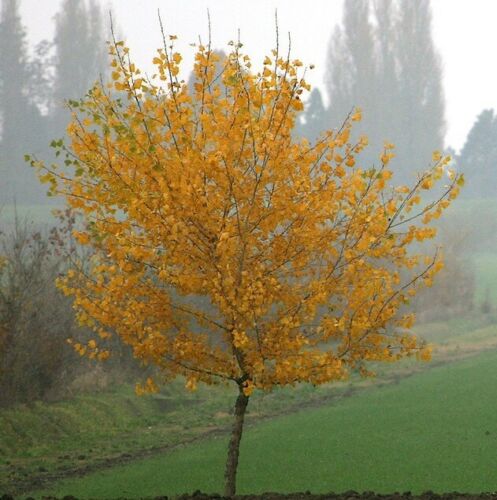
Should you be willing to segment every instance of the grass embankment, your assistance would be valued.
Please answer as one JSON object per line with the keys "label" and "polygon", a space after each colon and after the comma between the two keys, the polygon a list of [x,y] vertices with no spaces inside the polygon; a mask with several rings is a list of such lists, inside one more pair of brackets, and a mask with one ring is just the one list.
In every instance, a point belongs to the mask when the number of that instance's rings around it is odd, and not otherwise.
{"label": "grass embankment", "polygon": [[[454,363],[444,365],[404,379],[398,385],[387,385],[359,393],[336,404],[279,417],[248,429],[243,438],[239,471],[239,493],[258,493],[266,491],[288,492],[310,490],[314,493],[351,490],[384,492],[403,491],[421,492],[429,489],[440,492],[457,491],[476,492],[497,490],[497,477],[494,470],[497,456],[497,424],[495,418],[495,402],[497,398],[497,350]],[[153,458],[76,479],[65,481],[42,493],[60,496],[70,494],[83,498],[136,497],[177,494],[198,489],[208,492],[221,492],[227,437],[218,437]]]}
{"label": "grass embankment", "polygon": [[[225,432],[231,424],[231,414],[236,394],[235,387],[201,387],[194,393],[185,391],[183,382],[178,381],[163,388],[160,394],[137,397],[132,387],[125,386],[92,395],[81,395],[69,400],[50,404],[38,402],[31,406],[24,405],[0,411],[0,491],[21,492],[38,478],[40,486],[45,481],[73,474],[78,474],[151,455],[183,443],[189,442],[213,433]],[[303,405],[319,404],[322,400],[339,398],[355,389],[348,383],[342,383],[333,388],[301,386],[296,389],[287,388],[270,394],[258,394],[253,399],[248,422],[294,410]]]}

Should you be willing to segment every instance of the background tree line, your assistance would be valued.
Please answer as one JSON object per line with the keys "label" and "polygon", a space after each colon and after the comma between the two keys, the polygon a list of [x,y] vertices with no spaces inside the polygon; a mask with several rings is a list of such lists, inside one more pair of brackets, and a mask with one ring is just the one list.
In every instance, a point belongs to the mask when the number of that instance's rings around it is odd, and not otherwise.
{"label": "background tree line", "polygon": [[[374,165],[386,140],[395,144],[396,159],[393,166],[396,183],[412,181],[417,171],[426,167],[434,150],[443,149],[446,128],[442,62],[432,40],[431,10],[429,0],[348,0],[344,3],[343,20],[334,29],[327,50],[324,94],[316,87],[312,92],[298,126],[298,134],[314,139],[322,129],[337,127],[354,106],[360,106],[364,110],[363,120],[356,132],[357,136],[367,132],[370,144],[362,159],[366,167]],[[452,154],[459,170],[467,174],[468,184],[461,195],[466,198],[490,198],[495,196],[497,185],[494,174],[497,163],[497,118],[492,109],[486,109],[478,116],[459,154]]]}
{"label": "background tree line", "polygon": [[434,46],[431,34],[431,16],[429,0],[419,0],[415,2],[407,0],[348,0],[344,5],[342,24],[336,26],[330,40],[326,61],[325,90],[330,104],[325,108],[319,90],[314,90],[308,107],[300,125],[301,133],[312,138],[325,124],[337,127],[354,106],[360,106],[364,113],[360,129],[356,132],[358,136],[367,133],[371,145],[362,160],[368,167],[373,166],[380,154],[385,141],[395,144],[396,159],[394,169],[397,182],[413,181],[416,172],[428,165],[433,151],[443,149],[445,130],[444,100],[440,57]]}
{"label": "background tree line", "polygon": [[[445,133],[445,112],[441,60],[432,40],[430,0],[346,0],[342,22],[334,28],[327,49],[324,93],[317,88],[313,90],[295,132],[312,140],[323,130],[339,126],[354,106],[363,108],[363,120],[355,133],[359,136],[367,131],[370,144],[362,159],[365,166],[373,166],[386,140],[396,145],[395,182],[413,181],[416,172],[428,165],[433,150],[443,149]],[[69,117],[63,101],[82,97],[95,80],[106,75],[107,58],[105,41],[109,38],[108,23],[97,0],[64,0],[54,19],[55,31],[53,41],[41,41],[31,54],[27,49],[26,34],[19,12],[20,0],[2,0],[0,23],[0,167],[1,176],[0,194],[4,203],[11,203],[14,197],[21,203],[49,203],[33,172],[24,163],[23,157],[26,152],[47,154],[47,145],[52,139],[62,137]],[[463,196],[470,197],[491,196],[495,191],[493,168],[496,158],[497,124],[492,110],[484,110],[477,119],[464,147],[455,159],[461,170],[470,173],[470,183]]]}
{"label": "background tree line", "polygon": [[2,0],[0,22],[0,168],[1,175],[0,193],[3,204],[12,203],[14,196],[19,204],[47,203],[46,195],[31,169],[27,168],[23,158],[27,152],[46,154],[50,140],[63,136],[69,116],[64,106],[64,100],[81,98],[100,75],[105,76],[107,65],[106,44],[106,23],[103,19],[101,10],[96,0],[64,0],[55,18],[55,35],[52,41],[44,40],[36,46],[33,54],[29,53],[26,40],[26,34],[19,12],[20,0]]}

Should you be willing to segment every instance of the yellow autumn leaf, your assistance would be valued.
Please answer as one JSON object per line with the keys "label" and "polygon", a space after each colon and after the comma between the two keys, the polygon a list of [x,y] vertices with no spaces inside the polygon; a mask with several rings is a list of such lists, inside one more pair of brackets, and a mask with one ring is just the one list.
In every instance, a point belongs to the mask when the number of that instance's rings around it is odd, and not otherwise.
{"label": "yellow autumn leaf", "polygon": [[90,241],[89,234],[85,232],[75,231],[74,230],[73,235],[78,242],[83,245],[87,245],[89,242]]}
{"label": "yellow autumn leaf", "polygon": [[430,189],[433,185],[433,179],[430,177],[426,177],[421,183],[421,188],[424,189]]}
{"label": "yellow autumn leaf", "polygon": [[362,118],[362,111],[360,108],[356,108],[355,112],[351,115],[351,120],[354,121],[360,121]]}
{"label": "yellow autumn leaf", "polygon": [[432,155],[432,161],[434,162],[438,162],[442,159],[442,155],[440,151],[434,151]]}

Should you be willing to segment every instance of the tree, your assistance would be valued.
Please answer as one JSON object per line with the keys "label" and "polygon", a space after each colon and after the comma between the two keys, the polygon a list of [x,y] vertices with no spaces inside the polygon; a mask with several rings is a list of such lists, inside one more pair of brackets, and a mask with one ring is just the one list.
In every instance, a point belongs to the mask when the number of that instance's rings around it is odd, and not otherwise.
{"label": "tree", "polygon": [[27,109],[27,99],[23,92],[27,78],[27,59],[25,43],[25,32],[22,26],[18,10],[18,0],[4,0],[2,4],[0,27],[1,50],[0,67],[0,83],[2,137],[5,142],[11,142],[13,133],[11,131],[19,113]]}
{"label": "tree", "polygon": [[410,307],[415,313],[418,321],[429,322],[442,322],[459,317],[467,317],[475,308],[475,267],[471,257],[472,253],[471,247],[477,240],[479,248],[483,239],[479,237],[478,230],[470,221],[474,216],[449,214],[438,229],[437,240],[442,244],[444,251],[444,267],[437,277],[437,286],[425,289],[411,301]]}
{"label": "tree", "polygon": [[[220,77],[222,75],[224,67],[227,61],[226,53],[222,50],[218,50],[214,49],[213,53],[216,59],[216,68],[215,68],[217,80],[221,84],[220,88],[221,92],[225,92],[225,89],[221,82]],[[196,82],[196,78],[194,72],[190,72],[187,83],[190,93],[194,93],[194,86]]]}
{"label": "tree", "polygon": [[[401,124],[402,120],[399,111],[399,103],[402,95],[397,74],[398,64],[397,49],[396,45],[397,11],[395,2],[391,0],[374,0],[373,5],[373,11],[375,22],[374,35],[377,53],[376,60],[377,67],[376,76],[376,98],[377,106],[375,110],[376,115],[372,118],[373,122],[371,126],[378,130],[375,139],[380,146],[387,139],[396,144],[397,155],[399,152],[398,142],[402,133]],[[401,162],[397,162],[397,170],[399,167]]]}
{"label": "tree", "polygon": [[[378,66],[374,26],[371,21],[371,10],[369,0],[352,0],[344,2],[343,21],[343,27],[336,26],[328,50],[325,84],[330,104],[328,114],[330,125],[338,127],[345,116],[355,107],[360,107],[363,111],[364,122],[358,126],[355,134],[359,136],[369,130],[368,136],[375,150],[365,152],[365,160],[371,164],[378,156],[378,152],[384,143],[377,144],[375,126],[382,109],[377,101],[378,83]],[[388,137],[383,135],[382,140]]]}
{"label": "tree", "polygon": [[23,153],[29,148],[36,151],[41,144],[46,144],[46,138],[43,133],[44,128],[41,115],[33,100],[34,90],[37,85],[29,71],[30,65],[26,50],[25,33],[19,13],[19,2],[15,0],[3,0],[1,7],[0,28],[0,119],[2,178],[2,192],[4,197],[22,194],[34,195],[30,191],[26,193],[31,187],[35,188],[39,186],[29,171],[19,168],[22,163]]}
{"label": "tree", "polygon": [[298,121],[296,129],[299,136],[305,137],[312,141],[316,139],[321,131],[325,128],[327,117],[325,108],[322,99],[321,94],[318,89],[313,89],[311,93],[302,119]]}
{"label": "tree", "polygon": [[431,31],[431,12],[429,0],[420,0],[416,1],[400,0],[396,42],[397,50],[400,99],[399,105],[401,120],[400,129],[402,133],[398,138],[399,158],[404,165],[404,173],[413,172],[419,162],[428,163],[433,150],[443,148],[445,132],[445,106],[442,83],[441,61],[433,43]]}
{"label": "tree", "polygon": [[[112,82],[106,88],[98,85],[77,105],[69,131],[71,145],[55,144],[67,161],[57,167],[32,159],[52,194],[65,195],[68,205],[81,214],[87,226],[74,232],[81,245],[92,245],[95,253],[89,269],[73,268],[57,283],[66,294],[73,296],[80,323],[95,329],[95,338],[74,348],[91,357],[106,358],[105,340],[112,335],[120,337],[143,363],[158,366],[165,381],[182,375],[191,390],[200,382],[233,384],[238,389],[225,474],[225,495],[233,496],[244,417],[252,391],[305,382],[317,384],[342,379],[355,368],[365,375],[370,361],[393,361],[414,354],[428,358],[430,349],[404,330],[412,325],[413,316],[399,313],[418,286],[429,283],[442,264],[437,254],[424,260],[408,251],[411,243],[433,237],[430,219],[439,216],[457,194],[462,179],[454,176],[435,202],[423,207],[420,192],[442,177],[448,159],[435,153],[433,167],[421,175],[413,188],[389,189],[391,149],[384,150],[378,170],[360,168],[357,157],[368,141],[350,142],[352,123],[361,117],[355,112],[337,132],[329,131],[313,144],[292,138],[292,130],[302,106],[301,96],[310,86],[299,76],[300,61],[282,58],[276,49],[264,61],[262,70],[254,74],[249,57],[235,43],[220,76],[216,72],[218,57],[209,47],[199,45],[195,56],[193,92],[178,78],[181,55],[174,50],[174,35],[154,59],[158,79],[147,81],[129,59],[129,51],[120,41],[111,47]],[[158,389],[154,380],[149,379],[138,391]],[[206,301],[190,301],[203,296]]]}
{"label": "tree", "polygon": [[486,109],[479,114],[475,122],[468,135],[465,143],[458,158],[457,162],[466,173],[470,173],[471,182],[469,183],[467,195],[474,197],[494,197],[496,188],[495,175],[495,171],[497,164],[497,120],[492,109]]}
{"label": "tree", "polygon": [[443,89],[441,79],[441,64],[431,36],[431,16],[429,0],[412,1],[406,0],[355,0],[344,2],[343,27],[336,27],[328,48],[326,87],[330,103],[328,114],[331,125],[339,127],[339,118],[356,106],[363,108],[365,118],[362,130],[358,129],[358,134],[369,130],[370,152],[363,157],[371,166],[375,162],[385,140],[396,144],[396,154],[400,160],[395,168],[396,180],[403,182],[410,181],[418,166],[429,164],[432,151],[443,147],[445,130]]}
{"label": "tree", "polygon": [[63,268],[65,259],[56,255],[61,247],[61,239],[54,227],[48,235],[37,231],[28,222],[20,222],[16,217],[11,231],[3,229],[0,234],[0,408],[16,403],[32,403],[52,392],[60,379],[68,380],[68,367],[74,367],[74,362],[63,362],[69,357],[73,358],[65,340],[69,332],[74,329],[74,319],[69,301],[61,299],[55,286],[54,280]]}
{"label": "tree", "polygon": [[69,115],[65,109],[66,100],[81,97],[100,76],[105,77],[106,63],[105,38],[101,12],[97,3],[93,0],[87,4],[84,0],[64,0],[59,11],[55,17],[56,26],[55,31],[55,79],[53,93],[55,117],[55,126],[59,134],[63,133],[66,124],[69,120]]}

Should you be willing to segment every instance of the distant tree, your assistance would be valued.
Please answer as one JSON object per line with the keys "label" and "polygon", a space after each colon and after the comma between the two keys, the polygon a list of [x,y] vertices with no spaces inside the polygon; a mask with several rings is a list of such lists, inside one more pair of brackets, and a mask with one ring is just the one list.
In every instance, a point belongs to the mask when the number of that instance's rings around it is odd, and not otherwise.
{"label": "distant tree", "polygon": [[305,106],[305,110],[297,124],[296,129],[296,133],[297,137],[305,137],[312,141],[314,141],[318,136],[326,127],[326,123],[328,116],[319,90],[315,88],[311,93],[308,101]]}
{"label": "distant tree", "polygon": [[[34,54],[28,62],[27,68],[29,76],[28,81],[30,98],[44,117],[47,118],[53,103],[53,64],[53,43],[47,40],[43,40],[34,47]],[[47,135],[51,138],[51,133]]]}
{"label": "distant tree", "polygon": [[468,182],[466,197],[491,197],[495,198],[497,191],[497,182],[496,178],[497,166],[497,119],[492,108],[481,111],[467,137],[466,141],[457,159],[458,170],[467,174]]}
{"label": "distant tree", "polygon": [[85,0],[63,0],[60,11],[56,15],[55,44],[54,79],[53,97],[54,101],[53,108],[56,129],[58,135],[63,133],[69,117],[65,104],[66,100],[80,98],[102,74],[103,78],[107,70],[106,40],[104,26],[100,9],[96,1],[92,0],[87,4]]}
{"label": "distant tree", "polygon": [[[292,133],[299,112],[303,109],[301,94],[310,88],[300,75],[301,62],[280,57],[276,49],[256,74],[237,43],[229,55],[221,75],[216,70],[220,57],[204,46],[199,46],[195,55],[193,91],[178,78],[182,56],[173,50],[172,41],[153,60],[160,83],[147,81],[128,59],[122,41],[114,44],[111,87],[96,86],[77,106],[81,118],[69,124],[70,146],[57,146],[66,160],[61,166],[32,161],[53,194],[61,194],[87,223],[73,234],[82,245],[91,245],[95,252],[86,270],[75,265],[57,284],[73,299],[80,323],[96,330],[95,338],[75,345],[79,353],[95,358],[107,358],[106,339],[114,335],[133,348],[134,355],[144,363],[157,366],[166,380],[183,375],[190,389],[200,382],[233,384],[237,394],[225,473],[225,496],[233,496],[245,413],[252,392],[303,382],[319,384],[342,379],[353,369],[367,375],[369,362],[394,361],[410,355],[429,356],[429,349],[406,331],[413,323],[413,315],[398,313],[419,286],[428,285],[441,266],[438,255],[423,258],[410,252],[411,244],[432,238],[436,231],[429,225],[456,197],[460,180],[455,175],[431,205],[423,206],[419,192],[431,189],[445,174],[446,159],[436,152],[433,165],[413,187],[389,187],[391,149],[385,148],[376,170],[362,169],[357,160],[367,141],[351,141],[352,122],[360,119],[356,111],[338,131],[326,131],[318,142],[296,140]],[[149,379],[143,389],[157,390],[154,380]],[[190,297],[206,297],[205,302],[190,302]]]}
{"label": "distant tree", "polygon": [[46,131],[41,114],[35,103],[36,90],[39,84],[30,70],[30,63],[27,53],[24,30],[19,13],[19,2],[15,0],[3,0],[0,17],[0,124],[1,144],[0,165],[2,177],[0,188],[4,200],[12,201],[14,197],[21,198],[32,197],[35,191],[39,191],[36,180],[30,171],[24,167],[23,155],[27,150],[40,152],[41,146],[47,141]]}
{"label": "distant tree", "polygon": [[442,82],[441,59],[434,46],[432,35],[430,0],[399,0],[398,9],[398,21],[396,29],[396,42],[398,66],[398,81],[400,98],[398,104],[399,115],[401,120],[397,137],[397,148],[399,163],[402,167],[404,179],[407,175],[412,176],[420,164],[429,164],[433,150],[443,148],[445,132],[445,105]]}
{"label": "distant tree", "polygon": [[[429,0],[353,0],[344,2],[343,25],[336,27],[329,44],[327,64],[326,89],[331,103],[328,111],[330,124],[336,127],[340,124],[340,117],[357,105],[364,110],[363,126],[370,139],[370,154],[364,156],[363,161],[368,165],[372,164],[386,141],[395,143],[398,160],[395,170],[397,181],[411,181],[420,165],[429,163],[432,151],[443,148],[445,127],[443,90],[441,80],[441,63],[433,44],[431,33],[431,17]],[[357,134],[363,131],[358,127]]]}
{"label": "distant tree", "polygon": [[[375,46],[374,28],[371,22],[371,15],[370,2],[366,0],[348,0],[344,6],[342,27],[337,27],[334,32],[328,50],[325,85],[329,100],[328,120],[330,126],[340,126],[342,119],[355,107],[360,107],[363,112],[363,122],[356,128],[355,133],[359,136],[368,130],[370,142],[374,144],[378,142],[376,138],[377,132],[373,125],[378,116],[378,105],[376,97],[378,82],[378,69],[377,52]],[[378,152],[383,146],[381,142],[381,147],[366,153],[362,161],[373,162],[378,156]]]}
{"label": "distant tree", "polygon": [[26,93],[26,83],[28,79],[26,46],[25,39],[25,31],[22,25],[18,9],[18,0],[3,0],[0,21],[0,92],[2,139],[6,145],[16,136],[16,127],[29,106],[29,102]]}
{"label": "distant tree", "polygon": [[391,0],[374,0],[373,5],[373,17],[375,21],[374,35],[377,53],[376,60],[377,67],[376,76],[376,89],[375,98],[377,99],[376,114],[372,119],[377,132],[373,140],[377,143],[375,147],[382,147],[385,140],[399,145],[400,125],[401,120],[399,113],[400,90],[397,69],[398,63],[397,59],[396,36],[397,18],[398,14],[395,1]]}

